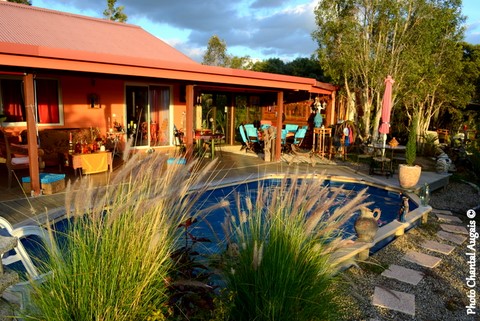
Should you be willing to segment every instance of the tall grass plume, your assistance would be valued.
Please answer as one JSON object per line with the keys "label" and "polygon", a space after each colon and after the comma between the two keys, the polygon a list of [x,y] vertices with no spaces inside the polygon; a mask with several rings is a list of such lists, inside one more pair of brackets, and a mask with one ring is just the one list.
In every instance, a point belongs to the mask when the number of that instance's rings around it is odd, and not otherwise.
{"label": "tall grass plume", "polygon": [[335,275],[338,271],[338,265],[332,253],[346,242],[342,240],[341,228],[354,211],[358,210],[365,200],[365,190],[360,192],[351,200],[341,203],[337,197],[341,189],[331,190],[323,185],[323,181],[312,177],[301,179],[297,176],[283,179],[277,186],[259,186],[257,196],[237,197],[237,214],[232,214],[226,220],[223,226],[228,244],[223,272],[227,288],[230,293],[230,320],[240,321],[259,320],[335,320],[336,307],[333,302]]}
{"label": "tall grass plume", "polygon": [[34,285],[32,300],[35,309],[26,312],[23,318],[27,320],[99,320],[106,321],[162,319],[169,314],[167,305],[169,274],[174,264],[171,258],[181,236],[178,226],[192,215],[194,203],[202,192],[190,193],[191,187],[208,178],[210,166],[197,171],[187,166],[167,166],[167,156],[156,153],[148,155],[133,155],[107,186],[100,187],[92,185],[86,177],[82,179],[80,185],[68,187],[66,202],[67,215],[70,220],[69,230],[62,237],[65,241],[57,245],[62,251],[52,252],[45,269],[54,273],[42,283]]}

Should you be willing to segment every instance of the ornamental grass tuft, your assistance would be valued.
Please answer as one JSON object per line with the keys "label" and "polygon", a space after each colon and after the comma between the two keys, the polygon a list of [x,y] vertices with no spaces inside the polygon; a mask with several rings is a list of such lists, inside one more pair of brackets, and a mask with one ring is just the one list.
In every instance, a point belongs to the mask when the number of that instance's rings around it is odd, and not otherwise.
{"label": "ornamental grass tuft", "polygon": [[334,320],[337,308],[333,302],[335,278],[339,265],[332,253],[349,241],[341,239],[341,227],[352,214],[362,206],[365,196],[365,189],[349,201],[342,203],[337,196],[343,189],[329,190],[319,178],[303,179],[296,177],[284,178],[277,186],[259,187],[257,196],[238,197],[236,201],[237,213],[228,216],[223,226],[228,244],[223,269],[225,285],[230,294],[229,309],[229,320],[241,321],[254,320],[286,320],[291,321]]}
{"label": "ornamental grass tuft", "polygon": [[209,180],[212,163],[200,171],[187,166],[167,166],[167,156],[153,153],[132,156],[106,187],[96,187],[86,178],[82,178],[80,185],[67,187],[66,208],[70,222],[68,232],[56,238],[60,251],[52,252],[44,270],[54,272],[42,284],[33,283],[33,309],[27,310],[22,317],[26,320],[100,320],[104,321],[139,320],[162,320],[167,318],[170,312],[167,304],[169,277],[174,264],[171,258],[182,235],[179,225],[191,216],[193,206],[203,191],[188,193],[193,186]]}

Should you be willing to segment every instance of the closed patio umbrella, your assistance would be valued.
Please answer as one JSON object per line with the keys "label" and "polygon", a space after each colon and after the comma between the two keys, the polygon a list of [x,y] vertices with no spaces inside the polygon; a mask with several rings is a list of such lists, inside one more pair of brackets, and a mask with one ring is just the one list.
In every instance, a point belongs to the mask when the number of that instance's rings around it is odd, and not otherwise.
{"label": "closed patio umbrella", "polygon": [[392,86],[394,81],[390,75],[385,79],[385,90],[384,95],[382,101],[382,108],[381,123],[379,129],[379,133],[384,135],[383,136],[382,156],[384,156],[385,151],[386,139],[390,129],[390,119],[392,104]]}

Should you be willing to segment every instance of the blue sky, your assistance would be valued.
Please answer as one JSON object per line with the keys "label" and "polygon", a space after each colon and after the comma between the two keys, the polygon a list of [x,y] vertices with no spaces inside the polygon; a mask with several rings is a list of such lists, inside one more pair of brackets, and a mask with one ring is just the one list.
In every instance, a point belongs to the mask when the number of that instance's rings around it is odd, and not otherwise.
{"label": "blue sky", "polygon": [[[240,0],[234,1],[220,0],[118,0],[116,5],[123,5],[128,18],[128,22],[139,26],[176,48],[194,60],[201,61],[209,39],[214,34],[226,41],[228,53],[238,56],[248,55],[254,59],[280,58],[286,61],[301,57],[309,57],[317,47],[311,36],[311,32],[315,30],[315,20],[313,11],[318,1],[302,0]],[[106,7],[107,0],[32,0],[34,6],[101,18]],[[463,0],[463,14],[467,16],[465,40],[473,44],[480,44],[480,13],[477,0]]]}

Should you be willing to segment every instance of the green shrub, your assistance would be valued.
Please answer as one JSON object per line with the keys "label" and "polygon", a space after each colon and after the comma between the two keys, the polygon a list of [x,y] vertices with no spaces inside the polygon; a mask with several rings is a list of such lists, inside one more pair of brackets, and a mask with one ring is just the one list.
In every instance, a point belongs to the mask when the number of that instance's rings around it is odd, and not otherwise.
{"label": "green shrub", "polygon": [[337,309],[332,299],[338,263],[331,254],[342,242],[339,228],[359,206],[364,198],[364,190],[353,200],[330,211],[332,205],[338,205],[336,200],[340,189],[332,194],[318,178],[313,180],[303,180],[300,185],[295,177],[291,182],[285,178],[278,186],[265,188],[259,187],[256,200],[248,196],[242,199],[237,198],[238,214],[227,216],[224,226],[228,243],[223,271],[227,288],[231,293],[230,320],[242,321],[253,320],[294,320],[334,320]]}
{"label": "green shrub", "polygon": [[438,136],[434,134],[430,133],[428,133],[422,136],[422,152],[423,156],[434,156],[436,155],[437,147],[436,142],[438,138]]}
{"label": "green shrub", "polygon": [[416,158],[416,152],[417,154],[416,146],[417,138],[416,134],[417,130],[417,119],[418,118],[414,117],[411,124],[409,131],[408,140],[406,145],[405,156],[407,165],[412,166],[413,166]]}
{"label": "green shrub", "polygon": [[65,236],[65,244],[57,244],[64,250],[52,253],[45,269],[53,271],[53,276],[40,284],[34,284],[33,297],[34,311],[26,311],[23,319],[28,320],[162,320],[169,315],[168,294],[169,276],[174,265],[171,258],[182,234],[178,227],[193,210],[196,199],[202,191],[192,194],[188,192],[193,184],[197,184],[208,172],[208,167],[202,172],[188,176],[187,166],[167,166],[165,156],[153,153],[149,155],[135,155],[106,187],[97,188],[90,184],[88,178],[82,178],[80,186],[67,187],[66,209],[70,209],[67,214],[72,220],[69,232]]}

